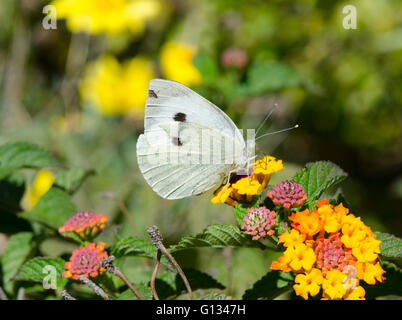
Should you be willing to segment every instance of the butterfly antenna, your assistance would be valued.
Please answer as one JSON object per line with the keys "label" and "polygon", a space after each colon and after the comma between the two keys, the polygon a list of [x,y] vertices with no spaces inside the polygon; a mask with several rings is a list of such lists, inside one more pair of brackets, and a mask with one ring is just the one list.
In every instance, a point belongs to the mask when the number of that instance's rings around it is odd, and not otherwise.
{"label": "butterfly antenna", "polygon": [[272,109],[268,113],[258,127],[255,134],[257,137],[257,135],[259,131],[271,115],[278,105],[279,104],[275,103]]}
{"label": "butterfly antenna", "polygon": [[263,137],[274,134],[279,133],[285,132],[290,130],[298,128],[299,126],[297,123],[295,126],[288,128],[277,131],[264,134],[256,138],[256,140],[257,140]]}

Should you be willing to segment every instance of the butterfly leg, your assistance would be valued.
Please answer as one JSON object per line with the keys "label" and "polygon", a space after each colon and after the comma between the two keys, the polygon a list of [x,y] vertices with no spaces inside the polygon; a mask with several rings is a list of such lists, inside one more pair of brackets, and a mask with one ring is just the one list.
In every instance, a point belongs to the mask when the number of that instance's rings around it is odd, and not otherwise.
{"label": "butterfly leg", "polygon": [[236,172],[236,170],[233,170],[229,171],[229,172],[227,176],[227,181],[225,186],[223,190],[220,195],[219,200],[220,202],[222,194],[224,193],[227,188],[230,181],[231,174]]}

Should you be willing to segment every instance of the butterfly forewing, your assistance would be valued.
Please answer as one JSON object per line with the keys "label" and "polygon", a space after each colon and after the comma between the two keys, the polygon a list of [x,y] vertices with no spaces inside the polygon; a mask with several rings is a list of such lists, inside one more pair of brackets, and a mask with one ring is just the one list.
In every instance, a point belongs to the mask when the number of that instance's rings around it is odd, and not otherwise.
{"label": "butterfly forewing", "polygon": [[171,199],[177,199],[199,194],[211,188],[221,180],[222,176],[226,175],[245,160],[245,142],[240,132],[229,117],[217,107],[188,88],[181,84],[173,81],[155,79],[150,82],[145,113],[144,134],[139,137],[137,144],[137,156],[140,170],[148,183],[154,191],[164,198]]}

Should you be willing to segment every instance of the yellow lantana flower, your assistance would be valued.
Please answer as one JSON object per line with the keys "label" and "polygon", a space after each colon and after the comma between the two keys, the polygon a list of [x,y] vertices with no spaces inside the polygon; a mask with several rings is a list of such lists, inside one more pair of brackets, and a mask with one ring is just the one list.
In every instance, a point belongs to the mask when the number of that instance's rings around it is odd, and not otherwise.
{"label": "yellow lantana flower", "polygon": [[316,257],[313,250],[307,246],[303,243],[298,243],[294,247],[290,247],[284,252],[285,260],[289,261],[289,265],[293,270],[298,271],[304,270],[309,271],[313,265],[316,261]]}
{"label": "yellow lantana flower", "polygon": [[294,229],[293,228],[290,232],[287,230],[278,237],[279,239],[278,244],[281,243],[283,243],[284,247],[287,247],[294,246],[299,243],[303,243],[305,241],[306,237],[306,235],[301,233]]}
{"label": "yellow lantana flower", "polygon": [[255,165],[254,172],[255,174],[259,174],[268,175],[279,171],[283,169],[283,165],[282,160],[277,160],[275,157],[271,156],[266,156],[262,159],[256,161],[254,167]]}
{"label": "yellow lantana flower", "polygon": [[22,200],[21,204],[24,210],[28,211],[32,209],[43,195],[49,191],[55,181],[55,177],[53,173],[49,170],[45,169],[40,169],[37,174],[32,185],[28,185]]}
{"label": "yellow lantana flower", "polygon": [[366,240],[359,243],[359,246],[353,248],[352,251],[353,255],[361,262],[372,262],[377,259],[378,255],[379,252],[380,254],[380,243],[382,242],[371,237],[368,237]]}
{"label": "yellow lantana flower", "polygon": [[256,180],[252,180],[247,177],[245,177],[236,182],[237,183],[232,184],[232,187],[241,195],[246,195],[244,194],[250,195],[254,195],[258,194],[261,190],[261,184]]}
{"label": "yellow lantana flower", "polygon": [[296,229],[305,234],[309,236],[312,236],[318,233],[321,229],[323,224],[321,218],[318,213],[313,210],[310,214],[308,209],[300,212],[293,213],[289,218],[289,220],[293,221],[292,226]]}
{"label": "yellow lantana flower", "polygon": [[57,19],[66,19],[68,28],[73,32],[86,32],[92,34],[106,33],[107,34],[118,34],[127,31],[129,31],[136,35],[141,34],[144,32],[146,22],[160,14],[162,7],[159,0],[65,0],[55,0],[50,4],[56,7]]}
{"label": "yellow lantana flower", "polygon": [[345,295],[344,300],[365,300],[365,291],[363,287],[359,286],[355,288],[348,291],[349,292]]}
{"label": "yellow lantana flower", "polygon": [[342,234],[341,240],[345,245],[346,246],[350,248],[357,247],[367,235],[367,229],[366,227],[359,218],[352,217],[351,219],[344,219],[344,223],[342,227]]}
{"label": "yellow lantana flower", "polygon": [[323,281],[323,277],[320,269],[313,268],[309,273],[303,274],[298,274],[295,279],[295,283],[296,283],[293,287],[297,295],[301,295],[304,299],[308,299],[308,295],[312,296],[316,296],[319,292],[321,288],[320,284],[321,285]]}
{"label": "yellow lantana flower", "polygon": [[279,171],[283,169],[283,165],[282,160],[277,160],[275,157],[271,156],[266,156],[262,159],[256,161],[254,165],[254,169],[253,173],[256,179],[260,182],[262,190],[263,189],[265,189],[269,182],[271,174]]}
{"label": "yellow lantana flower", "polygon": [[233,190],[231,186],[222,185],[214,194],[214,197],[209,201],[214,204],[221,203],[225,203],[228,199],[230,195]]}
{"label": "yellow lantana flower", "polygon": [[168,42],[161,48],[160,60],[162,72],[167,79],[177,81],[187,86],[199,86],[202,82],[202,76],[199,70],[194,66],[193,59],[197,52],[197,48],[187,44],[176,42]]}
{"label": "yellow lantana flower", "polygon": [[121,64],[112,56],[105,56],[89,64],[85,71],[81,85],[80,90],[82,98],[92,104],[90,105],[104,115],[130,115],[139,117],[143,115],[149,81],[155,77],[152,62],[146,58],[138,56]]}
{"label": "yellow lantana flower", "polygon": [[338,270],[330,270],[332,271],[328,271],[322,284],[322,287],[325,294],[332,299],[341,299],[345,294],[347,289],[346,288],[343,284],[344,279],[347,278],[345,274]]}
{"label": "yellow lantana flower", "polygon": [[378,262],[375,264],[369,263],[357,262],[355,266],[356,268],[357,277],[360,279],[363,279],[366,283],[370,284],[374,284],[377,282],[375,281],[382,282],[385,278],[384,276],[383,278],[384,271]]}

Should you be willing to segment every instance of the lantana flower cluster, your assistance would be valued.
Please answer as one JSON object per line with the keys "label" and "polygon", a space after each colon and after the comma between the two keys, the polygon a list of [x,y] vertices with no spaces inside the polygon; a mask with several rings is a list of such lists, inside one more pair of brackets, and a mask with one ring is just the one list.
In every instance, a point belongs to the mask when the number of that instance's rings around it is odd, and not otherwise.
{"label": "lantana flower cluster", "polygon": [[274,186],[272,190],[268,190],[267,195],[273,202],[277,206],[282,207],[288,211],[292,208],[297,208],[301,207],[307,198],[306,194],[302,186],[292,181],[287,180],[281,182]]}
{"label": "lantana flower cluster", "polygon": [[236,175],[230,178],[229,183],[223,185],[214,192],[214,196],[210,201],[215,204],[220,203],[225,203],[235,207],[239,203],[250,203],[254,200],[254,196],[258,195],[265,189],[269,182],[272,173],[278,172],[283,169],[282,160],[278,160],[271,156],[266,156],[262,159],[256,161],[252,169],[252,173],[248,176]]}
{"label": "lantana flower cluster", "polygon": [[273,235],[275,231],[274,231],[273,227],[275,226],[276,222],[276,211],[271,211],[265,207],[260,207],[258,208],[249,208],[248,213],[244,218],[242,223],[241,228],[245,233],[253,236],[252,239],[257,240],[266,236],[267,235]]}
{"label": "lantana flower cluster", "polygon": [[78,212],[72,216],[63,226],[58,229],[60,233],[74,233],[83,239],[91,238],[96,235],[100,232],[105,228],[108,217],[104,215],[100,214],[96,214],[89,212]]}
{"label": "lantana flower cluster", "polygon": [[[65,263],[65,268],[64,277],[68,279],[79,280],[81,275],[87,278],[95,278],[103,274],[107,270],[101,266],[102,260],[108,256],[107,252],[104,250],[106,245],[104,242],[97,242],[99,244],[83,242],[83,246],[73,251],[69,261]],[[67,236],[65,233],[73,233],[79,236],[83,240],[91,239],[105,228],[108,217],[101,214],[96,214],[89,212],[80,211],[70,217],[64,225],[59,228],[59,232]]]}
{"label": "lantana flower cluster", "polygon": [[107,252],[105,250],[104,252],[105,244],[106,243],[100,242],[96,245],[93,243],[89,243],[84,247],[73,251],[72,255],[69,261],[65,263],[65,267],[66,271],[64,273],[64,278],[71,278],[75,280],[80,280],[80,275],[84,276],[88,278],[95,278],[107,271],[101,266],[102,260],[108,256]]}
{"label": "lantana flower cluster", "polygon": [[315,297],[322,291],[322,299],[364,299],[365,291],[359,282],[363,281],[370,285],[385,280],[383,276],[384,271],[379,263],[378,257],[381,242],[375,239],[375,234],[357,217],[341,204],[333,206],[326,199],[318,202],[311,212],[307,209],[302,211],[292,213],[289,217],[292,228],[279,235],[279,241],[286,249],[281,257],[271,264],[271,268],[288,272],[292,271],[296,273],[294,289],[296,294],[307,300],[309,296]]}

